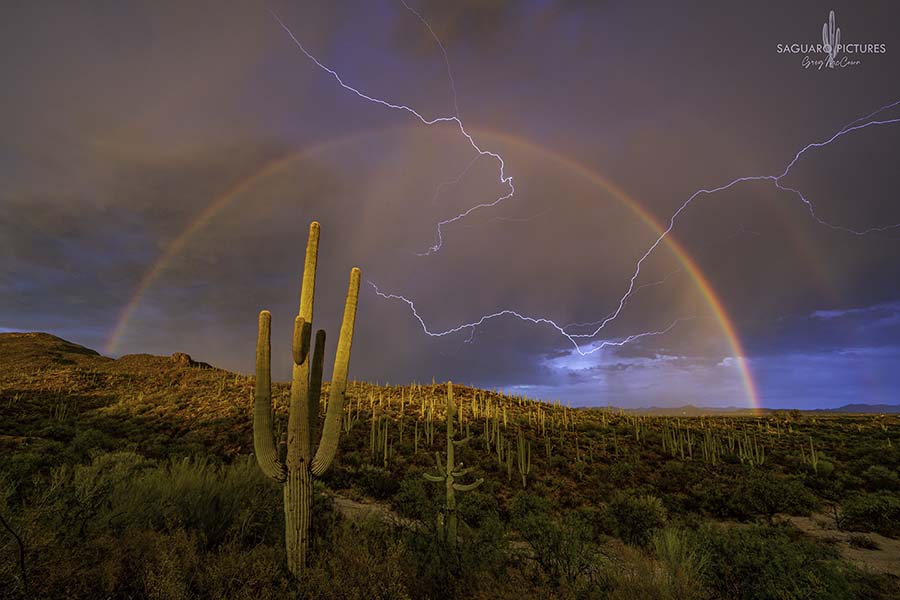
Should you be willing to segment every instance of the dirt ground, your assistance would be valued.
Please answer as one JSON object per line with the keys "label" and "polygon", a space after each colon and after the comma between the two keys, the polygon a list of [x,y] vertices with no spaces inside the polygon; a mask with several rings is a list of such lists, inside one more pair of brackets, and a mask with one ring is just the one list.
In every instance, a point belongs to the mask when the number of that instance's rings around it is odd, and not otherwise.
{"label": "dirt ground", "polygon": [[[896,577],[900,577],[900,539],[891,539],[875,533],[864,533],[841,531],[836,528],[833,520],[830,516],[823,514],[817,514],[810,517],[786,517],[793,525],[806,534],[817,539],[835,544],[843,557],[863,568],[874,572],[890,574]],[[869,539],[877,545],[877,549],[870,549],[854,547],[848,542],[852,536],[862,536]]]}

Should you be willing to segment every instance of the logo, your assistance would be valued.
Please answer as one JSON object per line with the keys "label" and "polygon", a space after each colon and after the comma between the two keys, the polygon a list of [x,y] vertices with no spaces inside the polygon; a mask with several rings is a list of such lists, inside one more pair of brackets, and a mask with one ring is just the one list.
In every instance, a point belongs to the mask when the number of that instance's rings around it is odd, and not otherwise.
{"label": "logo", "polygon": [[801,56],[801,66],[805,69],[839,69],[858,66],[862,63],[864,55],[874,55],[886,53],[886,43],[842,43],[841,28],[836,26],[835,12],[832,10],[822,28],[821,43],[780,43],[776,45],[777,53]]}
{"label": "logo", "polygon": [[822,32],[823,48],[827,56],[826,66],[833,69],[835,64],[835,59],[840,50],[840,41],[841,33],[840,28],[835,28],[835,14],[833,10],[829,13],[829,21],[823,24]]}

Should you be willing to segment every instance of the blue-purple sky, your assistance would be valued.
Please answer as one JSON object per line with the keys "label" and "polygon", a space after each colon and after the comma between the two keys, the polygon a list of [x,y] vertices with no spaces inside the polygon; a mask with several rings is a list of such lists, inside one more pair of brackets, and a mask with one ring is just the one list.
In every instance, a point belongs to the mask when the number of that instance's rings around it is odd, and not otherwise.
{"label": "blue-purple sky", "polygon": [[[348,269],[355,264],[383,291],[408,296],[431,331],[444,331],[506,308],[563,325],[600,320],[617,307],[640,258],[659,236],[636,207],[663,223],[698,189],[718,187],[741,176],[780,174],[801,147],[827,140],[846,124],[900,99],[900,12],[895,2],[812,2],[732,4],[713,2],[543,2],[410,0],[447,47],[464,124],[481,148],[501,154],[516,185],[516,196],[444,227],[441,252],[417,256],[435,243],[435,223],[504,194],[495,159],[481,157],[455,185],[438,187],[464,170],[475,155],[453,124],[425,126],[410,115],[373,104],[348,92],[302,54],[268,11],[273,9],[311,53],[370,96],[413,107],[428,119],[454,114],[444,59],[428,30],[400,1],[368,2],[48,2],[16,3],[0,11],[0,330],[42,330],[114,355],[184,351],[201,360],[239,372],[252,371],[257,310],[273,310],[276,377],[288,376],[288,347],[308,222],[322,222],[316,318],[335,338]],[[796,194],[757,180],[698,198],[680,213],[671,234],[717,293],[734,328],[764,407],[830,407],[850,403],[900,403],[900,228],[857,235],[819,224]],[[389,383],[449,379],[583,404],[745,406],[748,401],[733,348],[699,283],[666,240],[643,262],[635,293],[594,342],[674,328],[582,357],[555,328],[503,316],[443,337],[428,337],[406,303],[381,298],[364,285],[350,376]],[[900,124],[886,122],[848,133],[803,155],[781,184],[802,191],[823,221],[858,231],[900,222]],[[818,69],[821,52],[778,53],[778,45],[818,44],[831,9],[845,44],[883,44],[883,53],[843,53],[858,64]],[[900,119],[900,105],[869,120]],[[189,229],[218,200],[221,208]]]}

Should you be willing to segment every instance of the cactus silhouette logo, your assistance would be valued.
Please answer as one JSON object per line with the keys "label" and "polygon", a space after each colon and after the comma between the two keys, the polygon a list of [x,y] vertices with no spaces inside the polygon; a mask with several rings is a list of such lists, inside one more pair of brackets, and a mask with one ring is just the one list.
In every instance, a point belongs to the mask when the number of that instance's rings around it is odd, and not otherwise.
{"label": "cactus silhouette logo", "polygon": [[809,43],[780,43],[776,45],[777,53],[801,56],[801,66],[805,69],[839,69],[858,66],[862,63],[862,55],[886,54],[886,43],[847,43],[842,41],[841,28],[836,25],[835,11],[831,10],[822,27],[821,42]]}
{"label": "cactus silhouette logo", "polygon": [[835,26],[835,14],[833,10],[830,12],[828,21],[823,24],[822,34],[823,46],[827,57],[826,64],[829,68],[834,68],[835,60],[840,50],[840,44],[841,30]]}

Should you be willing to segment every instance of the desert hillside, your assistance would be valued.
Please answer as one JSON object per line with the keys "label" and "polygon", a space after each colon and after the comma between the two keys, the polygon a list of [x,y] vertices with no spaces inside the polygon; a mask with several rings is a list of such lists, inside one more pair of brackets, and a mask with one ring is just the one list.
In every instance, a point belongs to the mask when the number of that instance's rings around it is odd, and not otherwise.
{"label": "desert hillside", "polygon": [[[337,459],[315,488],[311,568],[300,584],[285,571],[280,486],[265,478],[253,458],[252,403],[254,378],[223,371],[178,352],[172,356],[128,355],[115,360],[46,333],[0,333],[0,577],[2,598],[450,598],[463,597],[764,599],[769,598],[895,598],[900,580],[900,416],[772,412],[761,415],[652,416],[605,409],[577,409],[453,385],[457,414],[457,460],[466,466],[464,481],[484,481],[458,494],[459,546],[448,547],[443,536],[444,486],[431,483],[445,449],[447,384],[379,386],[356,382],[348,386]],[[274,384],[276,438],[283,453],[288,385]]]}

